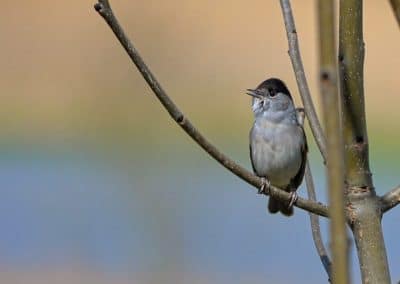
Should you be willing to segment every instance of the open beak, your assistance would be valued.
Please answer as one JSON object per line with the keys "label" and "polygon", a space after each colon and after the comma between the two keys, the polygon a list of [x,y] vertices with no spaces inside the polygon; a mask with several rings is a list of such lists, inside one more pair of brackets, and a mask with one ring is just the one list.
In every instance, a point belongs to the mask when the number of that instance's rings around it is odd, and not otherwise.
{"label": "open beak", "polygon": [[263,98],[263,96],[259,94],[257,94],[256,90],[252,89],[247,89],[247,90],[246,94],[259,99],[262,100]]}

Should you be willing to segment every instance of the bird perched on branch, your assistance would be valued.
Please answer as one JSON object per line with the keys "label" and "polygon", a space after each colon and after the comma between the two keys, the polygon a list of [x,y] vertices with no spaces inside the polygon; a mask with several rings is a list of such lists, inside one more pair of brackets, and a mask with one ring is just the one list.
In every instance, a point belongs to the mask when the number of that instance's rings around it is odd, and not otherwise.
{"label": "bird perched on branch", "polygon": [[266,181],[258,192],[263,194],[270,184],[291,193],[291,200],[287,203],[282,202],[270,197],[268,205],[269,212],[274,213],[280,212],[287,216],[293,215],[293,205],[297,199],[296,191],[302,182],[304,174],[307,154],[308,149],[305,135],[298,111],[295,107],[290,93],[285,84],[280,79],[272,78],[263,82],[255,89],[248,89],[246,93],[252,97],[252,109],[254,113],[255,120],[249,136],[250,140],[250,157],[254,173]]}

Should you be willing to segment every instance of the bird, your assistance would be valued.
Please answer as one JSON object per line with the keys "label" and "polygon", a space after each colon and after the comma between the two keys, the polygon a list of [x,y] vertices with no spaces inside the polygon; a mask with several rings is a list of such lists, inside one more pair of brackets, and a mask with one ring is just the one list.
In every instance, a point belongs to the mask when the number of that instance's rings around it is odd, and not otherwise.
{"label": "bird", "polygon": [[267,186],[272,185],[288,192],[292,195],[289,202],[282,202],[272,197],[269,198],[268,207],[268,211],[271,213],[281,212],[284,216],[289,216],[293,215],[293,205],[297,199],[296,189],[301,185],[304,175],[308,149],[307,142],[301,119],[299,114],[299,110],[295,107],[292,97],[287,87],[283,81],[277,78],[271,78],[264,81],[254,89],[247,89],[246,94],[252,96],[252,110],[254,114],[254,122],[249,134],[250,157],[253,170],[255,174],[263,179],[264,185],[259,189],[259,193],[264,194]]}

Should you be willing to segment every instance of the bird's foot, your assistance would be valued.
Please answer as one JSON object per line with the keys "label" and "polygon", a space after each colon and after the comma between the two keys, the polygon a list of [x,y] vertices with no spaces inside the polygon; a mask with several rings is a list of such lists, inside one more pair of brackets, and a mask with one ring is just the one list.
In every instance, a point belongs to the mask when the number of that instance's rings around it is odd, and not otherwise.
{"label": "bird's foot", "polygon": [[269,189],[271,185],[269,181],[269,180],[265,179],[267,178],[261,177],[262,183],[262,184],[258,191],[258,194],[266,194]]}
{"label": "bird's foot", "polygon": [[298,199],[298,195],[295,191],[291,191],[293,192],[290,192],[290,198],[288,206],[288,209],[292,208],[294,204]]}

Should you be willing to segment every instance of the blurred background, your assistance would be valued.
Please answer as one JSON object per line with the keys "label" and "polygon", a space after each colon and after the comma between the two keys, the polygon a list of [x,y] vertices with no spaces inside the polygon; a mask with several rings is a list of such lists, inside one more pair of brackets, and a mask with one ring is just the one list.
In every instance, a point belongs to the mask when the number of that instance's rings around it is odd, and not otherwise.
{"label": "blurred background", "polygon": [[[256,195],[253,188],[228,172],[210,158],[173,123],[136,70],[104,21],[93,9],[94,0],[74,0],[63,2],[47,0],[29,1],[3,0],[0,21],[1,48],[0,59],[1,108],[0,173],[0,278],[3,283],[236,283],[327,283],[327,278],[312,243],[308,215],[297,208],[294,218],[266,215],[266,198]],[[112,0],[111,4],[128,34],[166,90],[197,127],[218,147],[242,165],[250,169],[248,154],[248,132],[252,123],[249,97],[243,92],[269,77],[279,77],[286,81],[299,106],[300,102],[288,55],[285,31],[278,1],[204,1],[152,0],[146,1]],[[398,141],[400,133],[398,103],[400,34],[388,1],[367,0],[365,4],[365,91],[372,169],[377,190],[380,194],[398,184]],[[316,17],[314,1],[294,0],[293,6],[303,59],[312,93],[318,106]],[[398,228],[399,209],[386,214],[383,222],[393,281],[400,279]],[[312,163],[320,199],[325,201],[324,170],[317,150],[309,133]],[[352,251],[353,275],[356,284],[360,280],[354,247]],[[328,229],[324,220],[323,230],[325,237]],[[300,195],[305,196],[305,190],[301,187]]]}

